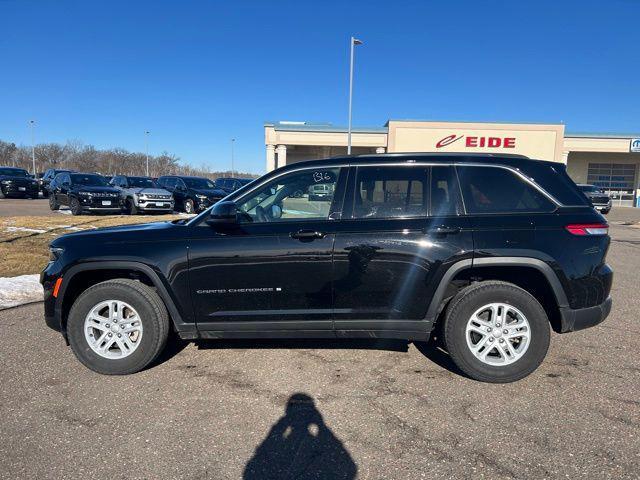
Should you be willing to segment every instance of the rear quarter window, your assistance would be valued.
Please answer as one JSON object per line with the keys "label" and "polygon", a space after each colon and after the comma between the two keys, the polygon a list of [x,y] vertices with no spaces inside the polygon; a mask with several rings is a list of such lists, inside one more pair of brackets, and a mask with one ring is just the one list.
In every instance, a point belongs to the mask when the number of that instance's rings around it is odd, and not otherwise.
{"label": "rear quarter window", "polygon": [[568,175],[564,164],[538,161],[525,162],[519,169],[524,174],[531,179],[561,203],[568,206],[590,206],[589,202],[579,188]]}
{"label": "rear quarter window", "polygon": [[457,166],[465,207],[468,214],[483,214],[542,212],[552,212],[557,207],[547,197],[512,171],[504,168],[496,167],[472,166]]}

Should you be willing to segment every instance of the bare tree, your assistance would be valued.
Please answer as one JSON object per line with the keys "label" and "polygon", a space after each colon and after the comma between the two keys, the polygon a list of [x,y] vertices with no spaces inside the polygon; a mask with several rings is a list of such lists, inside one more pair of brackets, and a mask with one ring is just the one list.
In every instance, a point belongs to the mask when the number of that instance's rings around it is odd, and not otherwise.
{"label": "bare tree", "polygon": [[[86,145],[78,140],[70,140],[65,146],[56,143],[38,144],[35,149],[37,170],[43,171],[49,168],[63,168],[86,172],[93,172],[109,175],[121,174],[126,175],[145,175],[146,169],[146,154],[139,152],[130,152],[121,148],[115,148],[108,150],[99,150],[91,145]],[[232,176],[230,171],[216,171],[206,164],[202,164],[198,169],[187,164],[182,164],[178,156],[164,151],[159,156],[149,156],[149,172],[152,177],[170,174],[175,174],[199,176],[213,179],[223,176]],[[11,165],[31,170],[31,148],[27,146],[17,146],[12,143],[0,141],[0,165]],[[256,174],[234,172],[238,177],[255,178]]]}

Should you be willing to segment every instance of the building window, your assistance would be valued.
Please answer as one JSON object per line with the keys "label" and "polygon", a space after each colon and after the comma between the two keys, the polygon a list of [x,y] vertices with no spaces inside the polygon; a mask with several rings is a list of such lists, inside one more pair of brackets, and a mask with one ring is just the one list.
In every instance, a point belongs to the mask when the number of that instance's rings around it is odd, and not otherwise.
{"label": "building window", "polygon": [[606,191],[620,191],[625,193],[632,194],[634,189],[636,172],[636,164],[596,163],[589,163],[588,168],[588,172],[587,183],[600,187]]}

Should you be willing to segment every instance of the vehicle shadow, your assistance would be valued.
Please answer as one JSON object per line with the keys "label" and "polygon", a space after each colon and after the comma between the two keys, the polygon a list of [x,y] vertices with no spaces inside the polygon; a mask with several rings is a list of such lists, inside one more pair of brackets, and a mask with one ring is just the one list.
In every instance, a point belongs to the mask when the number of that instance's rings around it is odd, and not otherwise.
{"label": "vehicle shadow", "polygon": [[378,350],[400,352],[408,352],[410,344],[413,343],[418,351],[428,359],[440,367],[463,377],[468,377],[455,364],[445,349],[437,342],[432,339],[427,342],[387,339],[250,339],[220,339],[216,340],[196,340],[198,350],[219,349],[318,349],[352,350],[356,349],[363,350]]}
{"label": "vehicle shadow", "polygon": [[305,393],[295,393],[288,399],[284,414],[271,428],[264,440],[257,446],[251,459],[247,462],[243,474],[244,480],[299,478],[328,479],[355,479],[358,468],[347,449],[326,424],[312,397]]}
{"label": "vehicle shadow", "polygon": [[200,339],[196,341],[197,348],[202,350],[211,349],[323,349],[350,350],[354,349],[369,350],[379,350],[403,352],[407,352],[409,347],[409,342],[403,340],[383,339],[236,339],[227,339],[205,340]]}

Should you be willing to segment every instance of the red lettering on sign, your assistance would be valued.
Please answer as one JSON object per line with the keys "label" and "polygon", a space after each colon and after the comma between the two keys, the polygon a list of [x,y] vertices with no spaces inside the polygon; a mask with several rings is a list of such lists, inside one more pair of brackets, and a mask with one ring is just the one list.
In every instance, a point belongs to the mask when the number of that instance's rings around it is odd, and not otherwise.
{"label": "red lettering on sign", "polygon": [[453,134],[443,138],[436,143],[436,148],[441,148],[451,144],[465,137],[465,148],[516,148],[516,137],[500,137],[468,136]]}
{"label": "red lettering on sign", "polygon": [[467,137],[466,140],[466,147],[477,147],[478,145],[478,137]]}
{"label": "red lettering on sign", "polygon": [[436,143],[436,148],[441,148],[463,138],[463,136],[457,136],[456,134],[452,134],[440,140]]}

